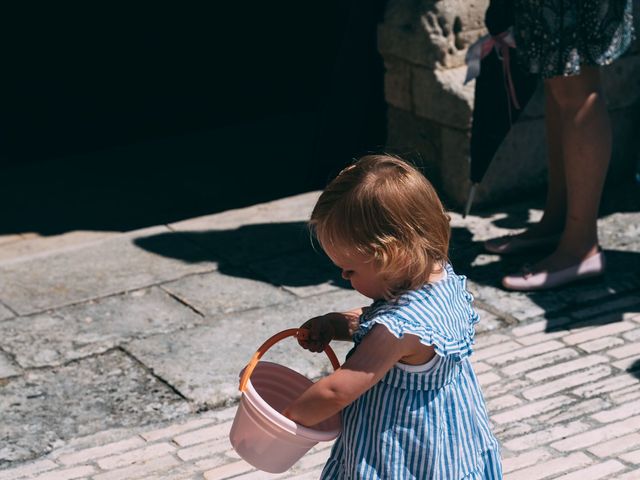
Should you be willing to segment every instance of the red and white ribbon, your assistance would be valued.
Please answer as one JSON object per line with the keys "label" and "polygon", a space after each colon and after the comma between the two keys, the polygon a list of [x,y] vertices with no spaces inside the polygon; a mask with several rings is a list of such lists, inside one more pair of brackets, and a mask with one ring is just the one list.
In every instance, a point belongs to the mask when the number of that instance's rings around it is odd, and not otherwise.
{"label": "red and white ribbon", "polygon": [[502,61],[505,80],[513,104],[516,109],[520,109],[511,75],[510,66],[510,49],[516,48],[515,40],[511,31],[506,31],[496,36],[486,35],[480,38],[469,47],[465,58],[465,62],[467,66],[467,74],[465,80],[465,84],[471,80],[477,78],[480,74],[482,58],[483,60],[494,48]]}

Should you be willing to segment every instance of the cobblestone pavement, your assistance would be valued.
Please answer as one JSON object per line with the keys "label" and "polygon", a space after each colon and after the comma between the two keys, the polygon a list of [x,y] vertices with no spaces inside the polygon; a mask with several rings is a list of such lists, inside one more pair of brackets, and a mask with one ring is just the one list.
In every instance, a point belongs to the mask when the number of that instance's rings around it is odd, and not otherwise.
{"label": "cobblestone pavement", "polygon": [[[227,440],[237,401],[237,374],[258,345],[274,332],[293,326],[316,313],[359,305],[366,300],[342,285],[326,258],[310,249],[303,223],[318,193],[311,193],[256,206],[129,233],[63,242],[37,253],[0,259],[0,479],[218,479],[317,478],[331,445],[319,444],[286,474],[272,475],[257,471],[236,456]],[[605,279],[556,291],[531,294],[508,293],[498,288],[499,274],[529,259],[503,259],[480,252],[480,240],[522,226],[541,212],[522,204],[490,215],[463,219],[453,214],[452,262],[458,272],[466,274],[482,319],[473,360],[486,396],[494,429],[503,445],[504,468],[508,479],[640,479],[640,309],[640,211],[636,205],[602,217],[599,229],[610,266]],[[267,356],[314,379],[328,371],[325,357],[300,352],[293,342],[283,342]],[[336,349],[344,356],[347,344]]]}

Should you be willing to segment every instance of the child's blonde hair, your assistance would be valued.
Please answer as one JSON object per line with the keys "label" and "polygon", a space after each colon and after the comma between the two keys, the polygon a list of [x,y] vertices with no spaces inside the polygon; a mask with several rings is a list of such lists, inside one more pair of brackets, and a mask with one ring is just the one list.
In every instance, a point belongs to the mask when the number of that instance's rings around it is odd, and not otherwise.
{"label": "child's blonde hair", "polygon": [[343,170],[327,187],[320,197],[311,215],[310,224],[323,248],[337,249],[366,256],[373,259],[387,286],[386,298],[393,298],[405,291],[418,288],[427,283],[431,274],[439,271],[447,260],[450,235],[450,219],[430,182],[414,167],[400,159],[389,155],[367,155]]}

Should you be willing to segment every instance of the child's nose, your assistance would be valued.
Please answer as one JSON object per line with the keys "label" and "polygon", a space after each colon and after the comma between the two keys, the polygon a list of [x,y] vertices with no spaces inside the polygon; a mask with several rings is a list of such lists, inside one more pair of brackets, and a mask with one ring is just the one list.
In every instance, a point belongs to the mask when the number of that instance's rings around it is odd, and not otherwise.
{"label": "child's nose", "polygon": [[350,274],[346,271],[343,270],[342,273],[342,278],[346,280],[349,280]]}

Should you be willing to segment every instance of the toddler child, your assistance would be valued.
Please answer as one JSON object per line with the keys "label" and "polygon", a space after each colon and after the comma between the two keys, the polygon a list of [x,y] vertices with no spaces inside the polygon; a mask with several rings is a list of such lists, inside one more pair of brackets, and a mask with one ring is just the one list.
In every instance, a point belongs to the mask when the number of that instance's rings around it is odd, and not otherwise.
{"label": "toddler child", "polygon": [[472,307],[472,297],[465,288],[465,277],[457,275],[448,262],[449,219],[433,187],[418,170],[401,160],[387,155],[372,155],[364,157],[341,172],[322,193],[309,220],[322,247],[354,289],[373,300],[371,306],[342,313],[334,312],[308,320],[300,328],[298,339],[301,346],[315,352],[322,351],[331,340],[353,340],[355,345],[341,368],[314,384],[284,411],[285,416],[303,425],[312,426],[342,410],[342,429],[322,473],[322,479],[445,479],[502,479],[499,445],[490,429],[482,392],[469,360],[478,316]]}

